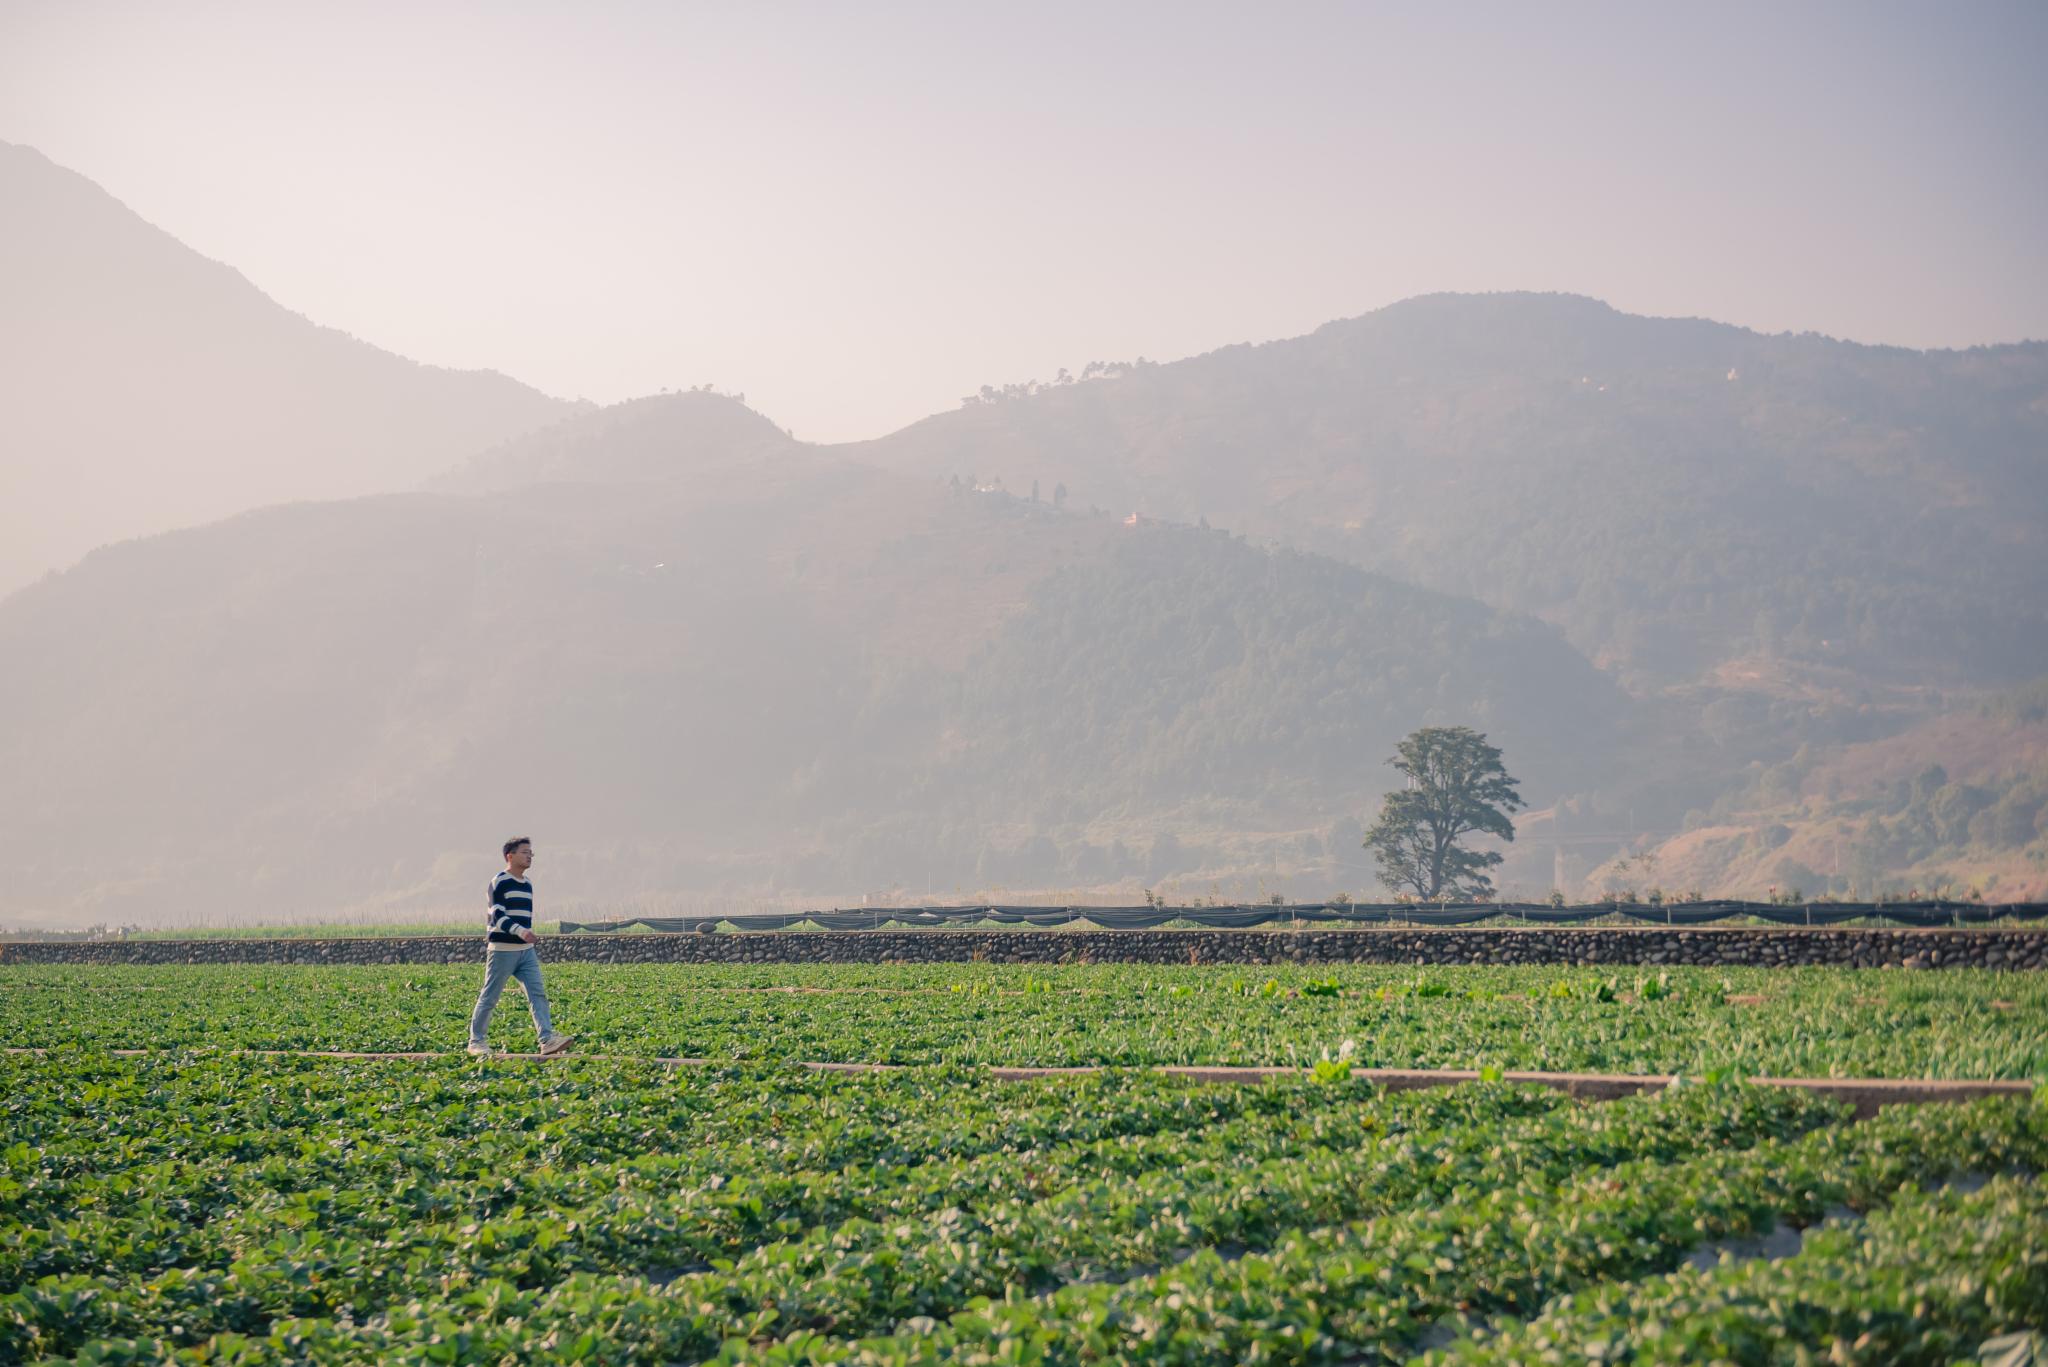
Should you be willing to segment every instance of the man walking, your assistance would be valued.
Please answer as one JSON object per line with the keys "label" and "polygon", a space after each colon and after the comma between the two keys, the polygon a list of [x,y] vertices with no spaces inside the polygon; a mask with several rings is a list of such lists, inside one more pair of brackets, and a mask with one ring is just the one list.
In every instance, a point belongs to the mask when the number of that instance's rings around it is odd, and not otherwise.
{"label": "man walking", "polygon": [[533,933],[533,888],[526,875],[534,859],[531,840],[521,837],[506,841],[502,849],[507,866],[493,878],[489,891],[486,979],[470,1020],[468,1053],[487,1057],[491,1051],[486,1040],[490,1018],[508,979],[516,979],[525,993],[539,1039],[539,1052],[542,1057],[557,1055],[567,1049],[573,1038],[553,1031]]}

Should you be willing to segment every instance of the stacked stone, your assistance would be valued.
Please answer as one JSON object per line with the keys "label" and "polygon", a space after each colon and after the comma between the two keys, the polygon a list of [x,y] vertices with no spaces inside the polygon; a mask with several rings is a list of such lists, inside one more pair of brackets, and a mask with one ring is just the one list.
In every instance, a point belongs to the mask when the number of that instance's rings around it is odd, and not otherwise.
{"label": "stacked stone", "polygon": [[[1229,964],[1505,964],[1888,967],[2035,970],[2048,967],[2048,930],[1694,928],[1603,929],[1031,930],[794,931],[734,934],[582,934],[547,937],[542,944],[549,962],[748,964],[929,962]],[[0,964],[400,964],[473,963],[482,953],[476,936],[325,939],[221,939],[0,943]]]}

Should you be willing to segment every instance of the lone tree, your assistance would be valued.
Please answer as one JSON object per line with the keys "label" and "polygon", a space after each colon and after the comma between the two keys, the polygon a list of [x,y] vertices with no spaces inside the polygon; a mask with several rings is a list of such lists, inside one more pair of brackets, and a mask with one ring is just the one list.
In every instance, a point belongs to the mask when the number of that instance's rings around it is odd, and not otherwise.
{"label": "lone tree", "polygon": [[1399,743],[1398,754],[1387,761],[1408,777],[1406,788],[1386,793],[1378,819],[1366,834],[1363,846],[1373,852],[1383,884],[1397,891],[1411,891],[1423,899],[1480,900],[1492,893],[1492,881],[1483,871],[1503,862],[1499,852],[1476,852],[1458,847],[1461,837],[1477,832],[1512,842],[1515,833],[1509,813],[1526,806],[1502,764],[1500,749],[1488,744],[1484,735],[1465,727],[1420,729]]}

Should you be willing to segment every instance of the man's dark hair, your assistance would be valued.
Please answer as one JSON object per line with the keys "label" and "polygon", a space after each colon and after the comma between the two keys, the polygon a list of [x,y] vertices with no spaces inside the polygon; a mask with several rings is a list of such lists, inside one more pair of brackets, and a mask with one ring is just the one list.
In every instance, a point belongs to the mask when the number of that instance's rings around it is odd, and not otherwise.
{"label": "man's dark hair", "polygon": [[516,837],[505,842],[503,846],[503,855],[507,860],[519,846],[532,843],[529,837]]}

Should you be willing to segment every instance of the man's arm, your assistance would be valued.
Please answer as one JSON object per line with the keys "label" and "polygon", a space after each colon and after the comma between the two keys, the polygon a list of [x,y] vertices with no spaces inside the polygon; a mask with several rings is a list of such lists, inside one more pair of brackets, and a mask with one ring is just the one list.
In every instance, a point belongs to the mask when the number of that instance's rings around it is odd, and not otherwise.
{"label": "man's arm", "polygon": [[488,930],[495,932],[515,934],[529,944],[536,943],[538,938],[535,932],[529,928],[520,927],[510,922],[510,910],[494,904]]}
{"label": "man's arm", "polygon": [[[488,931],[504,933],[518,933],[519,927],[510,923],[511,910],[500,905],[494,904],[487,925]],[[526,932],[531,939],[531,931]]]}
{"label": "man's arm", "polygon": [[507,923],[513,912],[500,898],[501,880],[494,880],[491,889],[491,901],[487,926],[489,932],[514,933],[527,944],[537,943],[537,935],[529,928],[521,928]]}

